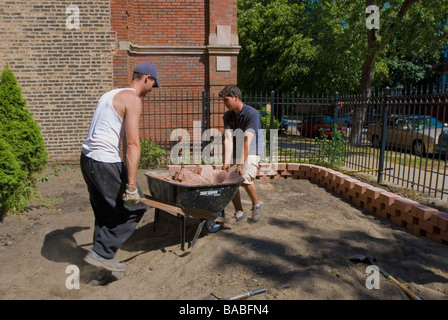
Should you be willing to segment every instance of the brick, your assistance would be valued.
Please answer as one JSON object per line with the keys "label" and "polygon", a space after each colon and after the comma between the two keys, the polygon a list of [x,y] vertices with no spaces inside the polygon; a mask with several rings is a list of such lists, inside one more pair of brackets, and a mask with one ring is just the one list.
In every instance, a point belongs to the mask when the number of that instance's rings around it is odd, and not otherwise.
{"label": "brick", "polygon": [[394,206],[396,209],[406,213],[410,212],[412,207],[419,204],[417,202],[407,198],[400,197],[400,198],[395,199]]}
{"label": "brick", "polygon": [[354,186],[355,191],[359,193],[360,194],[364,194],[366,192],[367,188],[369,185],[369,184],[362,182],[356,182]]}
{"label": "brick", "polygon": [[300,172],[304,172],[308,175],[310,172],[311,174],[311,170],[313,166],[314,165],[305,164],[300,164],[299,170]]}
{"label": "brick", "polygon": [[440,237],[441,243],[446,244],[448,244],[448,231],[441,231],[440,233]]}
{"label": "brick", "polygon": [[[372,186],[368,186],[366,190],[365,197],[366,197],[366,201],[365,208],[370,211],[375,213],[378,211],[377,205],[377,201],[376,201],[379,197],[380,193],[385,192],[386,192],[384,189],[378,188]],[[380,206],[379,202],[378,206]]]}
{"label": "brick", "polygon": [[356,179],[352,178],[347,178],[349,179],[345,179],[342,185],[344,189],[344,193],[347,193],[354,188],[355,183],[360,182]]}
{"label": "brick", "polygon": [[383,216],[389,219],[393,212],[391,207],[393,204],[396,198],[397,198],[401,197],[393,193],[385,191],[385,192],[380,193],[378,198],[375,201],[376,212],[382,216]]}
{"label": "brick", "polygon": [[285,163],[277,163],[272,165],[274,165],[275,166],[275,170],[279,171],[283,171],[286,170],[287,166],[287,164]]}
{"label": "brick", "polygon": [[300,167],[300,164],[296,163],[287,163],[287,170],[292,171],[299,171]]}
{"label": "brick", "polygon": [[300,179],[305,178],[305,176],[299,172],[297,171],[293,171],[291,177],[293,179]]}
{"label": "brick", "polygon": [[369,186],[370,186],[369,184],[362,182],[356,182],[354,186],[354,190],[356,193],[356,198],[360,198],[360,196],[364,194]]}
{"label": "brick", "polygon": [[387,192],[383,189],[371,186],[369,186],[368,188],[367,186],[366,193],[367,197],[368,197],[373,200],[379,198],[379,195],[384,192]]}
{"label": "brick", "polygon": [[396,201],[394,200],[401,197],[391,192],[382,192],[384,193],[380,193],[378,200],[383,204],[386,206],[391,206]]}
{"label": "brick", "polygon": [[408,223],[407,228],[407,230],[411,232],[413,234],[418,236],[419,234],[420,236],[420,228],[418,224],[416,224]]}
{"label": "brick", "polygon": [[391,216],[390,219],[395,225],[406,228],[407,226],[407,221],[402,219],[400,216]]}
{"label": "brick", "polygon": [[439,219],[437,227],[443,231],[448,231],[448,213],[441,212],[440,214],[439,212]]}
{"label": "brick", "polygon": [[167,165],[166,169],[169,171],[180,171],[182,167],[179,165]]}
{"label": "brick", "polygon": [[190,170],[193,170],[197,168],[199,166],[197,165],[189,164],[187,165],[182,165],[182,169],[183,168]]}
{"label": "brick", "polygon": [[430,220],[433,225],[437,227],[441,230],[444,231],[448,231],[448,213],[442,212],[436,212],[431,215]]}
{"label": "brick", "polygon": [[331,169],[326,171],[328,172],[327,179],[332,182],[333,180],[334,182],[336,178],[336,174],[337,172]]}
{"label": "brick", "polygon": [[404,221],[408,221],[409,220],[409,216],[411,216],[411,210],[412,206],[418,204],[418,203],[412,200],[405,198],[399,197],[401,198],[397,198],[392,206],[390,206],[390,213],[391,215],[399,218]]}
{"label": "brick", "polygon": [[425,236],[428,233],[433,233],[434,227],[430,221],[428,220],[420,220],[418,225],[421,231],[422,229],[425,233]]}
{"label": "brick", "polygon": [[[343,194],[343,197],[351,202],[355,202],[355,195],[356,193],[354,189],[352,188],[349,189],[345,188],[345,190]],[[356,202],[355,204],[357,204]]]}
{"label": "brick", "polygon": [[435,209],[422,204],[416,204],[418,205],[413,205],[411,209],[411,215],[418,218],[419,219],[424,220],[428,220],[430,219],[432,214],[437,212],[439,211]]}
{"label": "brick", "polygon": [[345,180],[346,178],[347,180],[347,176],[341,173],[336,173],[335,175],[335,179],[336,185],[337,187],[342,186]]}
{"label": "brick", "polygon": [[287,177],[292,176],[291,172],[287,170],[284,170],[280,172],[280,176],[281,174],[282,176]]}

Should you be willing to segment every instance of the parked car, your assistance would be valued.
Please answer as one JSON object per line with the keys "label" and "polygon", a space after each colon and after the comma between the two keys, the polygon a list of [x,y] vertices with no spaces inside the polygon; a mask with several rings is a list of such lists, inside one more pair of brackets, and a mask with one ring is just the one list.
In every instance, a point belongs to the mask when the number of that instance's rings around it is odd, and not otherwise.
{"label": "parked car", "polygon": [[[447,154],[448,146],[448,124],[445,124],[430,116],[420,116],[393,115],[388,118],[387,124],[386,145],[397,148],[402,148],[409,151],[418,156],[422,156],[428,153],[438,153]],[[373,147],[380,147],[381,143],[382,129],[382,120],[368,126],[367,133]]]}
{"label": "parked car", "polygon": [[[284,118],[281,119],[280,127],[279,131],[286,132],[287,132],[288,128],[288,121]],[[260,116],[265,117],[270,117],[271,115],[267,112],[263,110],[258,110]]]}
{"label": "parked car", "polygon": [[[316,116],[309,116],[304,118],[302,122],[297,124],[297,128],[301,136],[309,137],[313,137],[320,136],[322,133],[329,137],[333,135],[334,126],[334,122],[332,117],[324,115],[318,115]],[[337,123],[337,131],[347,134],[347,127]]]}
{"label": "parked car", "polygon": [[342,114],[337,117],[337,123],[342,125],[346,127],[351,127],[353,123],[353,120],[351,115],[347,114]]}

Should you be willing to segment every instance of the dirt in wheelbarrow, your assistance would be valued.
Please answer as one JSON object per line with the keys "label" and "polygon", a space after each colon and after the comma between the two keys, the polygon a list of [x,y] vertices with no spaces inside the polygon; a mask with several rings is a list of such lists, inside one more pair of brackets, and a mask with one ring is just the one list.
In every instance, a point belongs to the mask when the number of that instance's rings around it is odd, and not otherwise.
{"label": "dirt in wheelbarrow", "polygon": [[[117,259],[129,267],[125,277],[99,270],[86,264],[82,259],[91,247],[94,220],[86,187],[78,168],[61,166],[56,170],[50,167],[46,173],[49,180],[39,182],[39,193],[22,214],[8,214],[0,223],[0,299],[18,300],[23,299],[109,299],[196,300],[232,297],[249,291],[266,288],[266,292],[250,298],[260,300],[408,300],[408,296],[395,284],[367,269],[368,263],[355,263],[347,259],[355,254],[375,257],[380,266],[422,299],[444,300],[448,298],[448,246],[411,234],[406,230],[360,209],[324,188],[307,180],[284,180],[256,181],[256,185],[263,208],[263,216],[259,222],[253,223],[248,219],[227,226],[214,233],[203,233],[193,248],[182,251],[180,247],[179,219],[171,214],[162,214],[155,225],[153,207],[148,209],[134,233],[117,253]],[[199,221],[195,219],[187,219],[187,240],[192,239]],[[144,171],[139,171],[139,184],[148,193]],[[249,217],[251,204],[243,190],[243,205]],[[234,211],[230,202],[225,211],[226,216],[231,216]],[[79,288],[75,279],[79,269]]]}

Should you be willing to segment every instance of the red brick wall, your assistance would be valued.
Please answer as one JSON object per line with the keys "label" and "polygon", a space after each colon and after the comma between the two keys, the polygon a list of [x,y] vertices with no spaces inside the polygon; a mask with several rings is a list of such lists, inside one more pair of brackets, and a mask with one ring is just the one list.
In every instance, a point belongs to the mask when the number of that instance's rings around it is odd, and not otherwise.
{"label": "red brick wall", "polygon": [[[217,34],[217,25],[230,26],[230,42],[223,45],[238,47],[236,4],[236,0],[189,0],[173,1],[161,0],[157,1],[117,0],[111,2],[112,8],[112,29],[117,32],[117,42],[124,45],[114,56],[114,85],[118,87],[127,85],[134,65],[142,61],[149,61],[157,66],[162,89],[157,89],[145,100],[141,128],[142,136],[165,146],[165,142],[174,129],[181,128],[192,131],[193,121],[201,121],[201,100],[196,100],[203,90],[210,91],[213,96],[227,84],[236,84],[237,76],[237,56],[234,52],[229,54],[230,71],[217,71],[217,56],[227,56],[227,49],[222,50]],[[224,111],[222,104],[211,103],[210,127],[222,128],[222,115]],[[191,91],[190,96],[196,97],[194,101],[179,103],[177,98],[172,97],[171,92],[179,93],[179,96],[187,96],[181,91]],[[152,52],[169,48],[173,50],[168,54],[156,54]],[[189,54],[185,53],[186,48],[191,49]],[[125,49],[131,44],[130,51]],[[216,51],[214,45],[219,47]]]}
{"label": "red brick wall", "polygon": [[6,62],[14,73],[21,88],[23,97],[27,100],[27,106],[40,126],[51,160],[58,161],[77,161],[83,140],[87,132],[96,102],[101,93],[113,88],[111,73],[113,67],[111,58],[116,48],[114,36],[110,28],[110,8],[109,1],[73,1],[79,7],[79,29],[67,29],[67,20],[71,16],[65,12],[71,3],[67,1],[46,0],[42,1],[30,0],[17,0],[15,1],[2,1],[0,5],[0,70]]}
{"label": "red brick wall", "polygon": [[132,70],[136,63],[143,61],[149,61],[155,64],[158,68],[160,80],[164,89],[183,88],[197,90],[209,89],[214,86],[221,86],[231,83],[236,83],[236,55],[232,56],[232,69],[228,72],[216,72],[216,55],[210,54],[207,50],[210,34],[215,34],[217,25],[231,25],[231,31],[236,37],[237,31],[236,0],[223,0],[219,1],[193,0],[169,1],[117,0],[111,0],[112,29],[117,32],[117,38],[118,44],[128,42],[134,46],[147,47],[163,47],[167,48],[190,47],[194,52],[190,54],[179,53],[174,50],[169,54],[152,54],[150,48],[139,54],[128,53],[125,46],[114,55],[114,86],[124,86],[128,83]]}
{"label": "red brick wall", "polygon": [[[2,41],[0,48],[0,70],[7,62],[16,76],[30,110],[41,127],[51,161],[78,161],[79,153],[98,99],[104,93],[114,87],[128,86],[135,63],[146,60],[153,62],[158,68],[160,80],[165,91],[182,89],[199,91],[217,89],[229,83],[236,83],[236,52],[231,55],[231,71],[216,72],[216,54],[209,54],[210,37],[216,33],[217,25],[231,25],[232,34],[236,36],[236,0],[209,1],[205,0],[164,0],[108,0],[102,1],[18,0],[14,1],[2,1],[0,5],[0,37]],[[75,5],[79,8],[80,24],[78,29],[68,29],[66,23],[68,16],[66,10],[69,5]],[[140,52],[132,53],[127,50],[130,44]],[[153,53],[155,47],[166,51]]]}

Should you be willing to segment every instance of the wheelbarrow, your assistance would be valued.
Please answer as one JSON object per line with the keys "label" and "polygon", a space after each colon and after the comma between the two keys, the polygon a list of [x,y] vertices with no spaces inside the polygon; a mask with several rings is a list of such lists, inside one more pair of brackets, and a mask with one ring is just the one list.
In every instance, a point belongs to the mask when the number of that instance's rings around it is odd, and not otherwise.
{"label": "wheelbarrow", "polygon": [[154,229],[158,220],[159,214],[161,211],[175,215],[180,219],[180,235],[181,249],[185,252],[185,244],[186,240],[185,231],[187,217],[201,219],[189,248],[193,248],[205,224],[209,233],[214,233],[221,229],[223,224],[231,224],[235,222],[235,218],[229,218],[225,217],[225,208],[230,202],[236,194],[241,184],[244,180],[242,176],[227,182],[212,184],[201,184],[195,185],[181,184],[172,180],[175,173],[169,171],[163,173],[149,172],[145,172],[149,188],[150,195],[145,194],[145,198],[140,200],[145,204],[155,208],[155,212]]}

